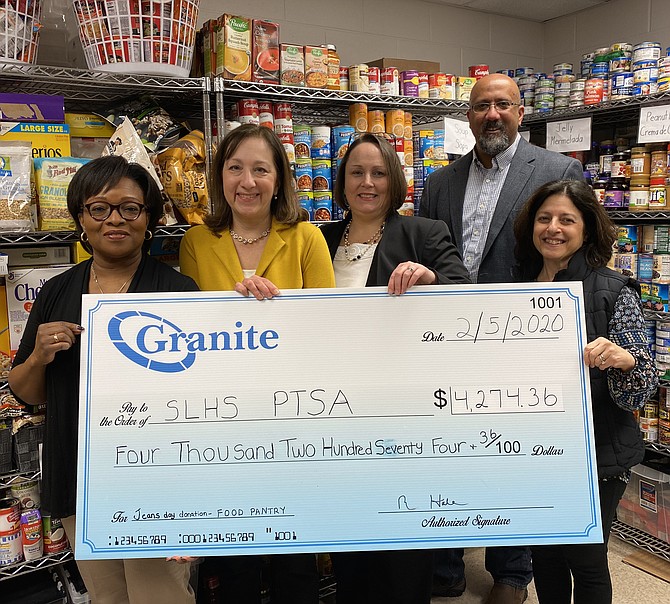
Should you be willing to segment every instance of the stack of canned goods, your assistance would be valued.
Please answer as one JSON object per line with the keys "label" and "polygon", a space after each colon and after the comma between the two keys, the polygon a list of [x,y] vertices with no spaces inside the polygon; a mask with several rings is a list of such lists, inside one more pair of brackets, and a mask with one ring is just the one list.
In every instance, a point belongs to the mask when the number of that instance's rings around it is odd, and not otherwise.
{"label": "stack of canned goods", "polygon": [[634,46],[632,52],[632,65],[634,77],[634,92],[635,96],[642,96],[656,93],[658,91],[659,61],[661,57],[661,45],[657,42],[644,42]]}
{"label": "stack of canned goods", "polygon": [[554,64],[553,75],[555,83],[555,88],[554,109],[565,108],[570,107],[571,89],[571,85],[576,79],[573,73],[573,65],[569,63]]}
{"label": "stack of canned goods", "polygon": [[554,109],[555,89],[555,80],[544,74],[538,74],[538,78],[536,82],[534,101],[534,113],[546,113],[550,112]]}

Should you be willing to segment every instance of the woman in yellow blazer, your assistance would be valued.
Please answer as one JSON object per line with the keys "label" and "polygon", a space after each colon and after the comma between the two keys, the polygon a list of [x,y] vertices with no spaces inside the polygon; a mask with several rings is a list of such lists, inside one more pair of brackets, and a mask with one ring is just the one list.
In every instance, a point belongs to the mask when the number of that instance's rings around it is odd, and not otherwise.
{"label": "woman in yellow blazer", "polygon": [[[234,290],[246,296],[251,294],[260,300],[278,295],[280,288],[302,288],[335,287],[335,281],[329,250],[320,230],[305,220],[296,198],[287,158],[281,142],[271,129],[246,124],[236,129],[225,137],[215,156],[212,167],[211,192],[213,212],[204,225],[190,228],[182,239],[180,251],[180,267],[182,273],[193,278],[201,290]],[[318,576],[315,554],[285,554],[269,557],[269,581],[273,604],[318,604]],[[252,556],[209,558],[203,563],[220,576],[225,602],[237,604],[260,604],[262,557]]]}
{"label": "woman in yellow blazer", "polygon": [[192,227],[183,237],[180,249],[180,271],[193,278],[202,290],[234,290],[244,295],[252,294],[259,299],[269,298],[279,293],[279,288],[302,288],[335,287],[335,282],[329,250],[319,229],[305,221],[305,213],[300,209],[291,179],[288,161],[281,142],[271,129],[251,125],[245,125],[236,129],[225,137],[215,156],[212,167],[211,192],[213,211],[202,226]]}

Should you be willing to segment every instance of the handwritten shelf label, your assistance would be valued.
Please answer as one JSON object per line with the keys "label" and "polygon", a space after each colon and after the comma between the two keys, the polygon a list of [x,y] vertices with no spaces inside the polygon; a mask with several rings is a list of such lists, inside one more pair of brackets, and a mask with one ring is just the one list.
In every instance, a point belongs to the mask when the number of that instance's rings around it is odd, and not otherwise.
{"label": "handwritten shelf label", "polygon": [[280,297],[262,302],[227,293],[84,295],[78,464],[77,555],[82,559],[215,555],[600,542],[601,533],[588,375],[581,353],[586,342],[581,283],[417,287],[403,296],[389,297],[384,288],[283,291]]}
{"label": "handwritten shelf label", "polygon": [[638,133],[638,143],[657,142],[667,142],[670,138],[670,105],[660,105],[662,106],[640,107],[640,113]]}
{"label": "handwritten shelf label", "polygon": [[591,117],[585,118],[553,122],[548,122],[546,126],[546,149],[559,152],[569,152],[585,150],[589,150],[591,146]]}

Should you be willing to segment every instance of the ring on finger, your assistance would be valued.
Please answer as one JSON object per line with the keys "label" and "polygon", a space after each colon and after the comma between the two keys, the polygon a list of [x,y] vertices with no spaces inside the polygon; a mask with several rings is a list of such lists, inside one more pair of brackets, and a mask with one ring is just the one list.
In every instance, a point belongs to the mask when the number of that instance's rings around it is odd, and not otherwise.
{"label": "ring on finger", "polygon": [[54,341],[57,343],[60,341],[57,333],[53,334]]}
{"label": "ring on finger", "polygon": [[600,363],[601,365],[605,363],[606,361],[602,353],[600,355],[599,353],[599,357]]}
{"label": "ring on finger", "polygon": [[414,271],[414,267],[411,266],[406,269],[408,272],[412,272]]}

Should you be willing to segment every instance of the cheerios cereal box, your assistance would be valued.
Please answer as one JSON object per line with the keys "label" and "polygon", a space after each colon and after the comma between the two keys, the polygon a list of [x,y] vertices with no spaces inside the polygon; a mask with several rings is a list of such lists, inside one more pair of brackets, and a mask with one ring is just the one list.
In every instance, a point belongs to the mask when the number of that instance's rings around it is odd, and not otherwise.
{"label": "cheerios cereal box", "polygon": [[10,122],[0,122],[0,141],[27,141],[31,142],[33,158],[47,158],[71,156],[70,135],[69,125],[60,123],[32,123]]}
{"label": "cheerios cereal box", "polygon": [[68,269],[72,265],[60,265],[48,267],[17,269],[11,270],[5,279],[6,287],[6,306],[8,317],[8,328],[11,359],[15,355],[24,332],[26,323],[36,297],[46,281]]}

